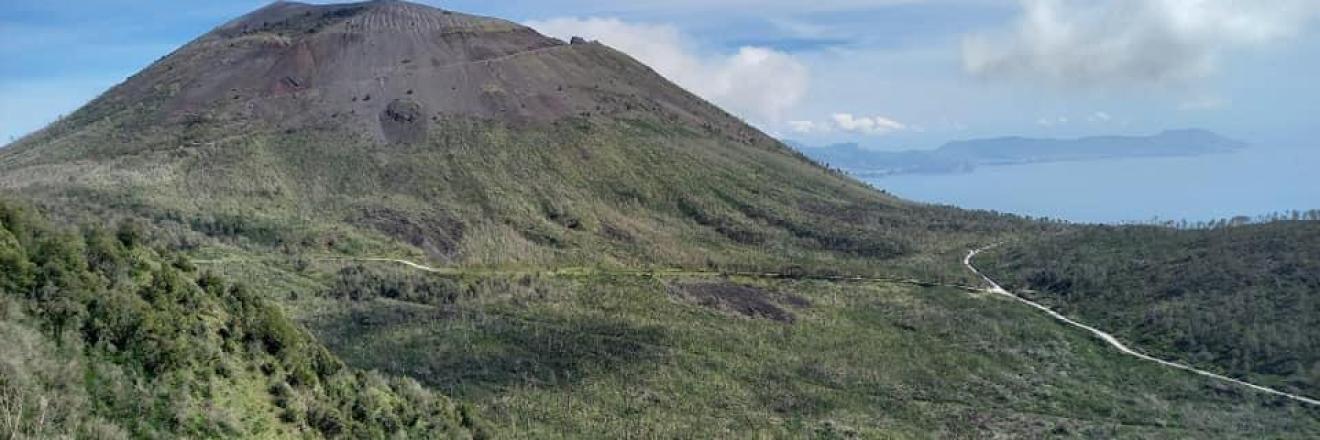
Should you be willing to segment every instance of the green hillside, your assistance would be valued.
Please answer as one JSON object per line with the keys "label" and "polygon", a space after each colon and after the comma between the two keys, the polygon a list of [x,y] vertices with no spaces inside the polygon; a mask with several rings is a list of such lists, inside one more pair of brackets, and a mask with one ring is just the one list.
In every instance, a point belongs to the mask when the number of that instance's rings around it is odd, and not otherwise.
{"label": "green hillside", "polygon": [[[577,266],[713,268],[768,271],[919,272],[931,277],[960,275],[952,257],[970,242],[1018,228],[1041,228],[1022,219],[905,202],[816,165],[784,145],[678,87],[626,55],[599,44],[566,44],[502,20],[461,15],[401,2],[374,2],[361,6],[314,6],[280,2],[223,26],[176,51],[63,120],[0,151],[0,186],[30,195],[47,209],[71,217],[136,217],[166,231],[184,247],[231,245],[260,252],[365,254],[402,253],[456,266]],[[396,28],[396,20],[433,19],[434,35]]]}
{"label": "green hillside", "polygon": [[1142,349],[1169,359],[1178,359],[1199,367],[1310,396],[1320,394],[1320,251],[1320,224],[1308,220],[1196,230],[1179,230],[1156,227],[1087,227],[1072,233],[1017,243],[993,250],[979,260],[989,276],[1035,300],[1110,331]]}
{"label": "green hillside", "polygon": [[53,228],[31,212],[8,202],[0,202],[0,342],[0,438],[233,438],[382,437],[394,435],[462,438],[480,434],[472,414],[447,398],[407,380],[348,368],[261,294],[197,269],[180,255],[147,246],[141,231],[130,222],[114,231],[97,228],[76,230]]}
{"label": "green hillside", "polygon": [[[600,43],[553,40],[519,24],[398,1],[335,5],[276,2],[199,37],[47,128],[0,149],[0,191],[32,209],[0,204],[0,357],[0,438],[922,438],[931,437],[1312,438],[1320,435],[1318,409],[1129,358],[1020,304],[983,293],[960,261],[969,249],[1002,240],[1036,246],[1105,232],[1016,216],[907,202],[814,163],[763,133],[668,81],[641,63]],[[1048,246],[999,274],[1072,262]],[[1243,273],[1269,268],[1298,281],[1314,260],[1282,266],[1264,256]],[[1154,232],[1152,243],[1115,244],[1117,253],[1147,245],[1187,246],[1181,235]],[[1299,357],[1278,380],[1304,385],[1315,368]],[[1305,242],[1310,232],[1263,232],[1250,243]],[[1297,335],[1300,323],[1262,325],[1260,335]],[[1306,345],[1288,338],[1266,349],[1273,356]],[[1277,278],[1243,278],[1260,287]],[[1284,301],[1268,309],[1286,315]]]}
{"label": "green hillside", "polygon": [[409,375],[429,387],[479,407],[497,438],[964,438],[980,436],[1094,438],[1307,438],[1320,434],[1320,409],[1120,355],[1102,342],[1002,297],[955,287],[880,280],[848,282],[667,272],[643,273],[528,272],[494,274],[477,270],[430,274],[392,263],[324,261],[307,266],[236,263],[217,265],[236,275],[257,273],[291,287],[286,299],[292,313],[351,366]]}

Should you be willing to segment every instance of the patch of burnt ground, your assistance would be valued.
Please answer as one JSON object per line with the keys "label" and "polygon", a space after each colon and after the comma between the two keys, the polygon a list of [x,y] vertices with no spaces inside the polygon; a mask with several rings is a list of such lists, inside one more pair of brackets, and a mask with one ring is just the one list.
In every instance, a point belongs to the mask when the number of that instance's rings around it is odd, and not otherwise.
{"label": "patch of burnt ground", "polygon": [[670,287],[670,292],[704,307],[735,313],[746,317],[766,319],[789,324],[796,322],[796,316],[784,306],[796,309],[803,309],[811,306],[806,298],[788,293],[774,292],[758,287],[723,281],[703,281],[674,283]]}
{"label": "patch of burnt ground", "polygon": [[407,98],[393,100],[380,115],[380,125],[386,139],[392,143],[417,143],[425,139],[429,120],[425,116],[425,108],[419,103]]}

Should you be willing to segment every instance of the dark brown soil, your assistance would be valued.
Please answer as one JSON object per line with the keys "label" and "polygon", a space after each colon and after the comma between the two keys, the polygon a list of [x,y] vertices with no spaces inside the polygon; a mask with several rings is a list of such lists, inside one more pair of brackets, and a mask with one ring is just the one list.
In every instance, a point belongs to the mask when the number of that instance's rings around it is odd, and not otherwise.
{"label": "dark brown soil", "polygon": [[718,282],[693,282],[679,283],[671,287],[672,291],[704,307],[727,311],[753,318],[768,319],[784,323],[792,323],[796,321],[796,317],[793,313],[781,306],[781,304],[800,309],[810,306],[809,300],[796,295],[775,293],[758,287],[722,281]]}
{"label": "dark brown soil", "polygon": [[387,141],[394,143],[416,143],[425,139],[429,122],[422,105],[408,98],[393,100],[381,114],[380,119],[381,129]]}
{"label": "dark brown soil", "polygon": [[399,1],[372,1],[339,5],[317,5],[280,1],[223,25],[183,47],[112,90],[101,101],[112,108],[135,102],[162,102],[167,118],[207,111],[222,119],[257,118],[276,126],[293,128],[331,126],[351,128],[384,143],[412,142],[426,133],[426,121],[438,114],[462,115],[517,124],[550,122],[586,114],[641,112],[662,113],[696,124],[724,121],[733,124],[723,112],[664,80],[649,68],[603,45],[584,41],[571,45],[510,21],[450,12],[428,6]]}

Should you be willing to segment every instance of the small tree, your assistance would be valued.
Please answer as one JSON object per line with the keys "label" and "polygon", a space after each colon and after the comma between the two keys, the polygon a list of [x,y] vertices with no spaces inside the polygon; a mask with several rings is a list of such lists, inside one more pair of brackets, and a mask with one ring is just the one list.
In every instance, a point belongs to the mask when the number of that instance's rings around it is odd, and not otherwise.
{"label": "small tree", "polygon": [[139,221],[133,220],[125,220],[120,223],[116,235],[120,242],[127,248],[134,248],[143,242],[145,235],[144,227]]}

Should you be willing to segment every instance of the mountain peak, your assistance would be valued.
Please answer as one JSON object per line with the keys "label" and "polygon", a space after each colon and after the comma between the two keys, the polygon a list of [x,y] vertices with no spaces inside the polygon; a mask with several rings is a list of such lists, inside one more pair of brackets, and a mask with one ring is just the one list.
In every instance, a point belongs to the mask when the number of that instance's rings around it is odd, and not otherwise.
{"label": "mountain peak", "polygon": [[525,29],[525,27],[505,20],[458,13],[420,4],[396,0],[374,0],[366,2],[318,5],[296,2],[278,1],[230,22],[216,30],[225,36],[233,36],[234,32],[291,31],[315,32],[342,23],[351,23],[360,30],[367,31],[386,29],[405,30],[421,33],[436,31],[498,32]]}
{"label": "mountain peak", "polygon": [[292,2],[276,2],[222,25],[164,58],[88,107],[94,118],[129,105],[153,102],[162,119],[176,122],[198,117],[225,120],[263,121],[281,130],[315,126],[343,126],[383,142],[408,141],[410,133],[423,132],[428,120],[456,116],[520,123],[550,122],[567,117],[616,112],[664,110],[694,126],[728,115],[672,84],[642,64],[601,44],[569,44],[506,20],[459,13],[402,1],[379,0],[362,3],[315,5]]}
{"label": "mountain peak", "polygon": [[[319,232],[290,232],[279,239],[315,247],[346,242],[333,230],[346,230],[364,244],[388,237],[442,260],[497,264],[502,261],[710,261],[708,249],[726,245],[755,250],[769,243],[793,243],[832,261],[835,256],[897,256],[909,246],[855,228],[861,211],[901,217],[895,200],[808,161],[761,132],[671,82],[636,60],[599,43],[565,43],[515,23],[402,2],[374,2],[337,5],[275,3],[224,24],[168,55],[68,117],[0,153],[0,187],[86,194],[90,203],[152,193],[140,211],[178,219],[212,232],[215,219],[258,213],[280,227],[318,222]],[[642,256],[635,252],[695,235],[706,238]]]}

